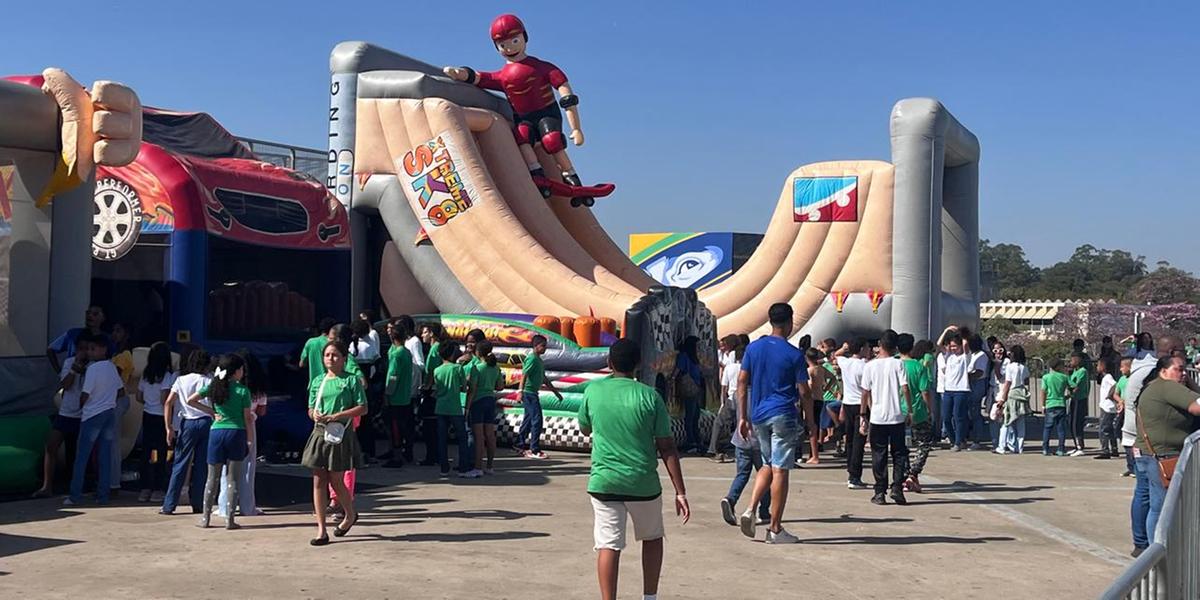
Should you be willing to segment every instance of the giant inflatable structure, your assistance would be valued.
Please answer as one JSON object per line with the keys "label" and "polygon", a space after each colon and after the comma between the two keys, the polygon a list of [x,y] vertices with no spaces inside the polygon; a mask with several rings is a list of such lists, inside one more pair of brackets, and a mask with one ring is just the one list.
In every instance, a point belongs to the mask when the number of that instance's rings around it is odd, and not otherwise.
{"label": "giant inflatable structure", "polygon": [[[433,308],[446,313],[500,312],[621,317],[655,282],[629,260],[586,208],[573,208],[565,197],[544,199],[530,179],[511,132],[512,109],[502,97],[445,77],[439,68],[367,43],[344,42],[331,55],[330,163],[328,186],[352,211],[352,235],[365,235],[367,220],[380,219],[390,236],[395,255],[379,258],[358,251],[368,245],[355,243],[352,304],[362,306],[374,282],[384,289],[392,279],[415,291],[391,312]],[[789,302],[795,309],[795,335],[835,336],[895,329],[927,337],[948,322],[974,323],[978,308],[978,140],[938,102],[920,97],[897,102],[891,117],[892,161],[832,161],[803,166],[788,175],[761,245],[738,272],[701,292],[698,299],[715,318],[720,334],[765,332],[767,308],[772,302]],[[538,149],[544,165],[553,166]]]}

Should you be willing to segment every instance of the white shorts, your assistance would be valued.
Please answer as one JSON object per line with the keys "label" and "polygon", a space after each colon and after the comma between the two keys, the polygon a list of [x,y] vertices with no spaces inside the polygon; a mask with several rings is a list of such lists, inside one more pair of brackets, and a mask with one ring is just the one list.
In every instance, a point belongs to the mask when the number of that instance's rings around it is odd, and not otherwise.
{"label": "white shorts", "polygon": [[590,497],[594,513],[594,549],[624,550],[626,543],[627,514],[633,521],[635,540],[640,541],[654,540],[665,537],[661,495],[657,498],[645,501],[603,501]]}

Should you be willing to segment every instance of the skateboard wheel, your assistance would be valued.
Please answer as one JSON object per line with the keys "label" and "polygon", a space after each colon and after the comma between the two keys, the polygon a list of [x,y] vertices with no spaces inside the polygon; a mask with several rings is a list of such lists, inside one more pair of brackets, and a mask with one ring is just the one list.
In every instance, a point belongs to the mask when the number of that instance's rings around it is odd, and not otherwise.
{"label": "skateboard wheel", "polygon": [[549,199],[552,195],[552,191],[548,188],[539,188],[539,190],[544,199]]}
{"label": "skateboard wheel", "polygon": [[572,207],[579,207],[581,204],[581,199],[579,198],[570,198],[570,203]]}
{"label": "skateboard wheel", "polygon": [[590,207],[594,206],[595,202],[594,198],[588,197],[583,199],[583,202],[584,206]]}

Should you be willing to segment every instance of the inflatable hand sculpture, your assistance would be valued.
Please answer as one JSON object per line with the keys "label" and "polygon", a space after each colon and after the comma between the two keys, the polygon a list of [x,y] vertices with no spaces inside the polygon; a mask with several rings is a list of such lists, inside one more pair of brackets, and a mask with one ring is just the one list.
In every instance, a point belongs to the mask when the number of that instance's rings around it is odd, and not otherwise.
{"label": "inflatable hand sculpture", "polygon": [[132,162],[139,152],[142,135],[142,108],[137,93],[122,84],[106,81],[95,82],[90,93],[62,69],[49,68],[43,71],[43,92],[52,97],[58,105],[62,116],[61,137],[61,151],[52,178],[37,200],[38,207],[45,206],[55,195],[76,187],[89,178],[95,165],[123,166]]}

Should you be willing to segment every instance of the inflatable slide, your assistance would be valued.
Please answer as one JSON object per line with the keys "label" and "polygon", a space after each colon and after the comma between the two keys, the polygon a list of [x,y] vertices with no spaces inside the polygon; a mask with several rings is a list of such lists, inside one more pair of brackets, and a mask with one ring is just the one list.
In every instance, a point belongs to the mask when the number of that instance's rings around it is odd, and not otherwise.
{"label": "inflatable slide", "polygon": [[[567,197],[544,199],[530,178],[512,135],[512,108],[502,97],[443,76],[441,69],[367,43],[344,42],[331,55],[330,168],[327,187],[352,210],[352,231],[363,231],[355,223],[380,218],[398,256],[372,261],[360,251],[354,260],[352,303],[359,307],[370,294],[370,264],[389,265],[378,280],[401,279],[415,290],[404,302],[452,313],[488,312],[589,315],[617,320],[655,284],[606,234],[589,209],[572,207]],[[935,100],[917,98],[898,102],[891,113],[892,161],[833,161],[802,166],[787,176],[761,245],[738,272],[701,292],[699,299],[715,317],[719,333],[764,333],[766,308],[773,302],[786,301],[795,307],[796,335],[839,336],[876,333],[888,327],[926,337],[949,322],[976,322],[978,307],[978,140]],[[556,172],[548,156],[538,154],[547,172]],[[387,307],[394,312],[408,312],[409,306]],[[609,201],[621,203],[620,189]]]}

